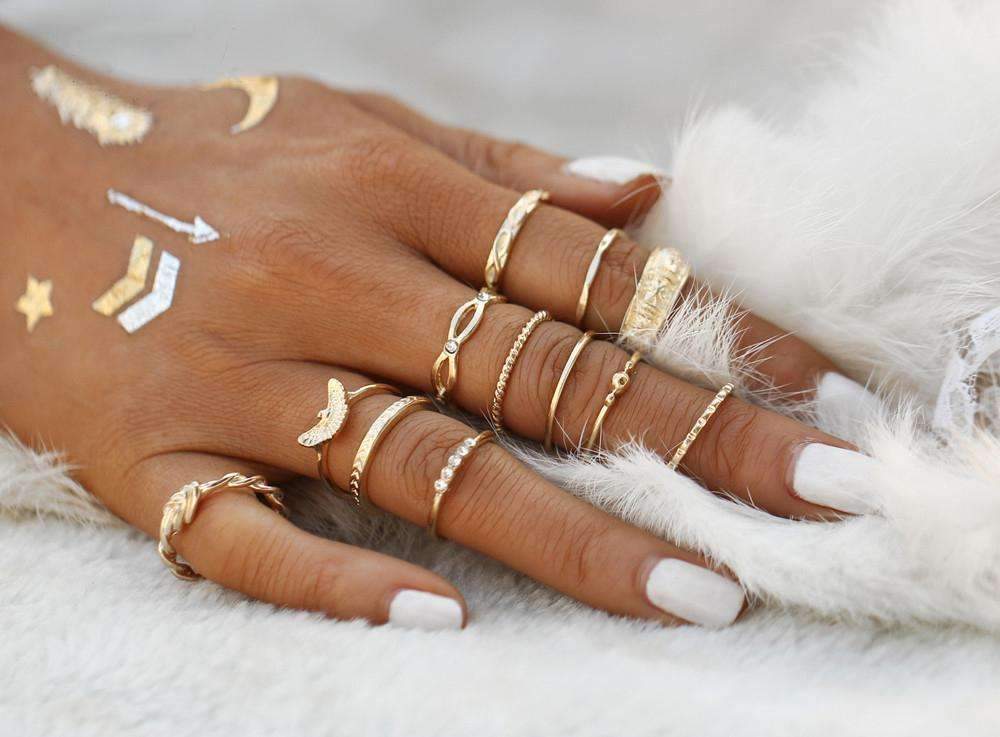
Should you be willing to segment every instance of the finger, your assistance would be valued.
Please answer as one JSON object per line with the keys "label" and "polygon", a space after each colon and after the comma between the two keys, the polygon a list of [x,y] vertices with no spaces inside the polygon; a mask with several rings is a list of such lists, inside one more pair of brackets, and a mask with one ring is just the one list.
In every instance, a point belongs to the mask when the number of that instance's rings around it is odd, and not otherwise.
{"label": "finger", "polygon": [[[731,493],[777,515],[829,519],[843,512],[872,511],[864,500],[878,496],[864,477],[871,471],[870,459],[849,449],[846,443],[779,414],[756,408],[734,397],[725,401],[688,453],[681,468],[711,489]],[[356,369],[427,391],[433,391],[432,369],[449,336],[448,327],[458,308],[476,294],[425,263],[415,261],[400,272],[394,259],[375,269],[372,283],[354,288],[392,298],[366,301],[338,316],[343,324],[379,324],[377,335],[364,330],[347,342],[320,323],[297,324],[293,334],[300,345],[316,349],[314,360],[324,360],[323,347],[338,344],[338,356]],[[628,390],[617,399],[598,435],[601,447],[612,450],[638,437],[668,461],[710,402],[714,394],[643,364],[635,371]],[[512,432],[541,441],[545,436],[551,402],[580,331],[553,320],[539,325],[525,344],[508,381],[502,409],[505,423]],[[495,304],[484,309],[479,326],[456,354],[457,380],[450,399],[471,413],[488,414],[502,368],[516,339],[533,312],[517,305]],[[629,355],[608,342],[596,341],[588,345],[568,374],[553,420],[555,444],[575,449],[594,432],[593,423],[611,386],[612,376],[621,370]]]}
{"label": "finger", "polygon": [[[226,489],[204,499],[198,507],[194,519],[172,538],[172,544],[195,572],[222,585],[275,605],[318,611],[338,619],[364,618],[370,622],[431,629],[458,629],[463,627],[465,607],[460,593],[444,579],[417,566],[378,553],[320,538],[305,532],[245,492]],[[137,506],[130,511],[132,522],[157,537],[164,503],[172,493],[193,480],[205,483],[231,472],[252,476],[256,471],[244,461],[197,453],[180,453],[152,458],[136,468],[128,480]]]}
{"label": "finger", "polygon": [[[413,246],[459,280],[478,287],[484,283],[484,267],[502,221],[520,196],[513,191],[481,182],[462,169],[429,157],[416,157],[407,164],[417,169],[435,167],[434,186],[427,186],[428,177],[403,175],[396,180],[404,188],[398,200],[409,203],[404,211],[386,216],[384,221],[397,238]],[[513,244],[500,286],[503,293],[513,302],[535,309],[546,309],[562,322],[575,323],[583,288],[606,230],[589,220],[557,207],[541,204],[526,219]],[[739,349],[753,352],[756,370],[766,386],[800,398],[810,398],[825,375],[837,370],[831,361],[805,342],[734,304],[730,307]],[[649,253],[622,233],[601,256],[590,286],[581,327],[607,333],[618,333]],[[680,300],[712,298],[711,291],[690,278]],[[418,219],[411,215],[416,209],[422,214]]]}
{"label": "finger", "polygon": [[597,157],[572,161],[525,144],[502,140],[470,130],[444,125],[430,119],[391,97],[375,93],[353,92],[348,95],[357,106],[441,151],[476,174],[494,183],[517,190],[544,189],[551,194],[553,203],[610,227],[618,227],[641,220],[661,195],[665,175],[654,166],[618,157]]}
{"label": "finger", "polygon": [[[497,444],[485,444],[467,455],[456,472],[441,503],[437,526],[439,535],[479,551],[575,598],[613,613],[671,622],[682,620],[717,626],[731,623],[744,607],[743,589],[722,574],[710,570],[703,559],[628,525],[573,497],[529,470]],[[366,466],[366,490],[372,504],[426,528],[436,489],[434,485],[463,441],[478,432],[456,420],[431,411],[421,411],[408,415],[387,430]],[[290,469],[317,475],[314,453],[295,446],[294,438],[314,423],[317,408],[325,405],[327,379],[336,378],[352,391],[371,381],[351,372],[312,365],[267,364],[254,367],[245,380],[253,385],[277,387],[273,400],[257,400],[243,411],[272,418],[257,437],[260,448]],[[326,473],[339,488],[348,488],[356,453],[373,422],[399,397],[376,393],[350,404],[345,423],[330,442],[324,457]]]}

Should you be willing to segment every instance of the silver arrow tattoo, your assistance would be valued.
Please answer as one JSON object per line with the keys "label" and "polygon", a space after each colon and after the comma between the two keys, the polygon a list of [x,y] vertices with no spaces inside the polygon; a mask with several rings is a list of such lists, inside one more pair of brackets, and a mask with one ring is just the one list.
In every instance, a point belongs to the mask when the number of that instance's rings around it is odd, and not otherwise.
{"label": "silver arrow tattoo", "polygon": [[159,212],[127,195],[112,189],[108,189],[107,194],[108,201],[113,205],[117,205],[131,212],[139,214],[154,220],[179,233],[186,234],[190,242],[197,244],[201,244],[217,240],[220,236],[217,231],[200,217],[196,215],[192,223],[185,222]]}

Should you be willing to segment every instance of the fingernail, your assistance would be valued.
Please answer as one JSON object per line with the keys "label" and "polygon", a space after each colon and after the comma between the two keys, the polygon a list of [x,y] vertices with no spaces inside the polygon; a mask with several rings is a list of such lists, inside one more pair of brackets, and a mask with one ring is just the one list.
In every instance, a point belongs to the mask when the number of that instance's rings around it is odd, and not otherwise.
{"label": "fingernail", "polygon": [[676,559],[662,559],[652,568],[646,582],[646,595],[652,605],[667,613],[692,623],[708,627],[723,627],[733,623],[744,606],[745,598],[742,587],[732,580],[703,567]]}
{"label": "fingernail", "polygon": [[463,621],[463,611],[461,605],[451,598],[417,590],[402,590],[395,595],[391,602],[389,610],[389,623],[400,627],[427,630],[461,630]]}
{"label": "fingernail", "polygon": [[609,184],[624,185],[643,175],[652,175],[658,178],[666,177],[666,173],[652,164],[615,156],[602,156],[581,158],[568,162],[563,169],[566,173],[579,177]]}
{"label": "fingernail", "polygon": [[816,392],[817,402],[826,405],[860,421],[877,414],[881,408],[881,402],[877,396],[855,381],[839,373],[831,371],[823,374],[817,385]]}
{"label": "fingernail", "polygon": [[872,478],[877,465],[873,459],[855,451],[819,443],[809,443],[801,448],[794,463],[792,484],[795,495],[807,501],[851,514],[863,514],[875,512],[876,508],[871,498]]}

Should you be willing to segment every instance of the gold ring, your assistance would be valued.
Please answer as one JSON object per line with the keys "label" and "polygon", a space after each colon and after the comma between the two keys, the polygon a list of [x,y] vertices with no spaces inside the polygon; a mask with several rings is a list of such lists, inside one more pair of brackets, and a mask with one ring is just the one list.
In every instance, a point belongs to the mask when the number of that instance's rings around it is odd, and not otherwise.
{"label": "gold ring", "polygon": [[682,289],[690,275],[690,266],[677,250],[669,248],[661,248],[653,251],[647,261],[637,286],[636,292],[629,305],[621,326],[620,340],[629,350],[649,349],[666,324]]}
{"label": "gold ring", "polygon": [[586,274],[578,301],[575,317],[576,326],[582,327],[589,300],[591,286],[596,277],[604,254],[613,244],[618,236],[624,233],[619,229],[611,229],[604,234],[593,256]]}
{"label": "gold ring", "polygon": [[[432,381],[438,400],[445,401],[458,379],[457,355],[464,342],[469,339],[481,323],[486,307],[496,302],[506,302],[506,298],[501,295],[494,294],[484,289],[479,291],[474,298],[462,304],[454,314],[449,327],[448,337],[432,369]],[[460,332],[459,327],[462,321],[470,312],[471,316],[465,326]]]}
{"label": "gold ring", "polygon": [[722,403],[729,395],[735,386],[731,383],[727,383],[717,393],[692,427],[673,455],[667,466],[672,470],[676,470],[685,455],[695,440]]}
{"label": "gold ring", "polygon": [[449,457],[433,487],[435,492],[428,516],[428,532],[432,537],[437,538],[437,522],[442,501],[456,475],[472,452],[482,445],[488,443],[496,437],[492,430],[487,430],[464,440]]}
{"label": "gold ring", "polygon": [[493,293],[498,292],[504,270],[515,240],[525,221],[541,202],[549,200],[549,193],[542,190],[531,190],[524,193],[510,209],[493,242],[484,271],[484,289]]}
{"label": "gold ring", "polygon": [[592,450],[597,446],[601,429],[608,413],[619,397],[627,390],[631,383],[631,379],[642,358],[641,352],[635,350],[624,365],[622,369],[614,374],[611,379],[611,387],[595,420],[584,450]]}
{"label": "gold ring", "polygon": [[160,537],[158,547],[159,556],[175,576],[183,580],[193,581],[202,578],[189,565],[178,561],[178,555],[172,544],[172,538],[193,521],[202,500],[219,491],[230,489],[242,490],[254,494],[277,512],[285,514],[281,491],[276,487],[269,485],[263,477],[258,475],[248,476],[232,472],[216,480],[203,483],[192,481],[173,494],[164,505],[160,528]]}
{"label": "gold ring", "polygon": [[537,326],[541,323],[552,319],[549,312],[542,310],[534,314],[523,326],[507,356],[498,378],[493,399],[490,408],[490,416],[496,430],[499,431],[503,429],[502,406],[508,382],[517,360],[527,341]]}
{"label": "gold ring", "polygon": [[553,450],[552,437],[556,411],[569,376],[574,366],[586,345],[592,340],[594,335],[594,331],[587,331],[581,335],[570,354],[563,368],[554,392],[550,402],[543,445],[546,450]]}
{"label": "gold ring", "polygon": [[399,390],[391,385],[378,383],[366,385],[348,393],[339,379],[331,378],[328,382],[327,390],[328,398],[326,407],[317,413],[318,422],[309,430],[298,437],[297,442],[304,447],[316,449],[318,474],[331,490],[337,491],[337,487],[328,476],[325,458],[329,443],[336,435],[347,421],[350,406],[355,402],[373,394],[382,393],[398,395]]}
{"label": "gold ring", "polygon": [[386,435],[396,424],[407,416],[434,403],[428,397],[408,396],[398,400],[383,411],[369,428],[357,450],[352,466],[349,485],[349,491],[354,497],[356,504],[360,507],[363,501],[367,502],[366,473],[369,462]]}

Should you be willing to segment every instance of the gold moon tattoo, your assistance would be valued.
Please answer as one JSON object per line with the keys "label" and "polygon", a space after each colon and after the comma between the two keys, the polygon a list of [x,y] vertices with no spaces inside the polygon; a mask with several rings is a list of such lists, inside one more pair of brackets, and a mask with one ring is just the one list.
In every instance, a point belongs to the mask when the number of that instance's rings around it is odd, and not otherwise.
{"label": "gold moon tattoo", "polygon": [[226,78],[204,86],[204,90],[212,90],[224,88],[230,88],[244,91],[249,96],[249,105],[245,115],[241,121],[230,128],[231,134],[235,135],[246,131],[260,124],[276,104],[279,88],[279,79],[274,76],[242,76],[233,78]]}
{"label": "gold moon tattoo", "polygon": [[95,86],[77,80],[53,65],[31,70],[31,82],[34,92],[42,99],[56,107],[63,124],[71,123],[77,128],[88,132],[95,136],[101,145],[126,145],[140,142],[152,127],[153,117],[151,112],[132,105]]}
{"label": "gold moon tattoo", "polygon": [[139,295],[144,290],[150,266],[154,245],[149,238],[139,235],[134,240],[132,250],[125,275],[117,281],[104,293],[93,302],[92,307],[96,312],[105,316],[112,316],[127,303]]}

